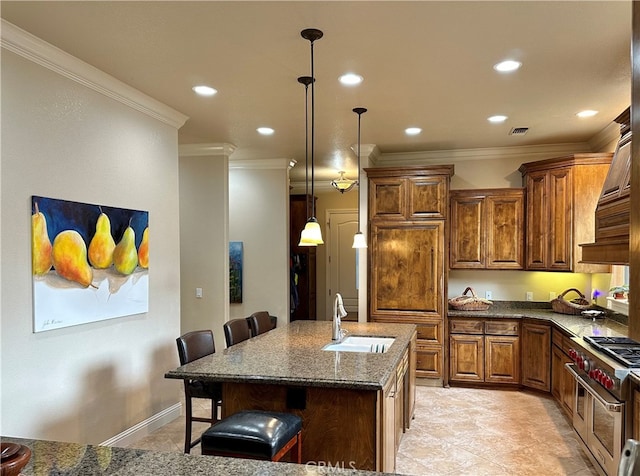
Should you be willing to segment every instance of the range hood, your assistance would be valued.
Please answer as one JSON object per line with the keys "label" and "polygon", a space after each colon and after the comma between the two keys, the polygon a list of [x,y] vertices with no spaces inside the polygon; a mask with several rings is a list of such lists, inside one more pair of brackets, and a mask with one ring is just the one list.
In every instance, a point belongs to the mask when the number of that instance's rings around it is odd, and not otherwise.
{"label": "range hood", "polygon": [[629,263],[629,231],[630,209],[631,157],[631,141],[632,137],[630,115],[630,107],[614,120],[620,124],[621,137],[617,145],[608,174],[605,180],[595,213],[595,243],[581,244],[582,252],[582,258],[581,262],[603,264],[620,264],[625,265]]}

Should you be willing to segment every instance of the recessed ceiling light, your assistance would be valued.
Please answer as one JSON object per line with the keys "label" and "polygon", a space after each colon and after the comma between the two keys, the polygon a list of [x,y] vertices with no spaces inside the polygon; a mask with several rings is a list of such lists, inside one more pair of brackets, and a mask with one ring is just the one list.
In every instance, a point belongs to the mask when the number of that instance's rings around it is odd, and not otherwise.
{"label": "recessed ceiling light", "polygon": [[344,85],[349,86],[351,86],[359,84],[363,81],[363,77],[360,75],[353,73],[347,73],[339,77],[339,81]]}
{"label": "recessed ceiling light", "polygon": [[599,111],[591,110],[584,110],[579,112],[575,115],[582,118],[595,116],[598,112]]}
{"label": "recessed ceiling light", "polygon": [[271,135],[274,133],[274,129],[267,127],[259,127],[256,131],[262,135]]}
{"label": "recessed ceiling light", "polygon": [[212,96],[216,94],[217,90],[211,87],[203,85],[197,85],[192,88],[193,91],[197,94],[201,96]]}
{"label": "recessed ceiling light", "polygon": [[496,71],[501,72],[512,72],[518,69],[522,66],[522,63],[514,60],[505,60],[494,65],[493,67]]}
{"label": "recessed ceiling light", "polygon": [[404,130],[407,135],[417,135],[421,133],[422,131],[422,129],[417,127],[410,127]]}
{"label": "recessed ceiling light", "polygon": [[504,115],[496,115],[489,117],[487,120],[492,123],[501,123],[505,121],[508,117]]}

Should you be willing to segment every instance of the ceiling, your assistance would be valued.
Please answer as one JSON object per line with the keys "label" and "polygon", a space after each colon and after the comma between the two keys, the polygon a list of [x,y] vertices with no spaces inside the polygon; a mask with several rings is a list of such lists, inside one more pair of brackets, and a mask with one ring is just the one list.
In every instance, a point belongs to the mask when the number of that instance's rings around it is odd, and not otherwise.
{"label": "ceiling", "polygon": [[[315,71],[315,181],[331,180],[342,169],[353,179],[356,174],[357,115],[351,109],[365,106],[369,111],[362,115],[361,144],[375,144],[382,154],[445,150],[585,142],[603,129],[630,104],[631,88],[630,49],[631,31],[631,1],[469,1],[355,1],[323,1],[247,2],[243,1],[47,2],[1,1],[1,17],[190,117],[179,131],[179,143],[229,143],[238,147],[231,158],[285,158],[299,161],[291,172],[292,181],[305,181],[305,89],[296,78],[310,74],[310,43],[299,35],[304,28],[319,28],[325,35],[314,43]],[[523,62],[522,69],[510,74],[498,74],[491,66],[507,58]],[[346,71],[363,75],[363,83],[353,88],[340,85],[337,78]],[[190,88],[205,83],[219,90],[212,98],[197,97]],[[580,119],[574,115],[585,108],[600,111],[594,118]],[[503,124],[490,124],[486,118],[497,113],[509,116]],[[411,137],[404,134],[405,127],[421,126],[422,134]],[[256,127],[271,126],[276,132],[270,136],[259,136]],[[513,127],[529,127],[526,135],[508,135]]]}

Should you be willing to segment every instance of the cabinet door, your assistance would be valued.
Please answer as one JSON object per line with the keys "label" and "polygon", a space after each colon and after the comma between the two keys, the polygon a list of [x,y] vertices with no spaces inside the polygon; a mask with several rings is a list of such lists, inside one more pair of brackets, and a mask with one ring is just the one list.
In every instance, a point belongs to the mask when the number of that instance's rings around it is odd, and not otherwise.
{"label": "cabinet door", "polygon": [[486,253],[485,245],[486,241],[485,210],[485,195],[456,194],[452,191],[451,202],[450,243],[450,260],[449,264],[451,269],[483,269],[486,265],[485,257]]}
{"label": "cabinet door", "polygon": [[451,334],[450,339],[450,381],[473,382],[484,382],[484,336],[477,335]]}
{"label": "cabinet door", "polygon": [[381,439],[382,449],[382,465],[381,472],[395,472],[395,462],[396,448],[395,437],[396,433],[395,426],[396,426],[395,417],[396,383],[395,378],[392,378],[388,384],[384,387],[383,394]]}
{"label": "cabinet door", "polygon": [[570,417],[572,418],[573,414],[573,409],[575,398],[576,386],[574,377],[565,366],[566,363],[570,363],[571,359],[565,354],[563,354],[562,367],[562,375],[561,400],[562,406]]}
{"label": "cabinet door", "polygon": [[370,219],[397,220],[402,220],[405,218],[406,202],[406,180],[402,178],[372,178],[369,182],[369,211]]}
{"label": "cabinet door", "polygon": [[416,377],[421,378],[443,378],[443,349],[442,345],[422,345],[418,342],[417,346],[416,357]]}
{"label": "cabinet door", "polygon": [[485,338],[485,382],[492,383],[507,383],[518,384],[520,381],[520,357],[519,338],[514,336],[499,336],[487,335]]}
{"label": "cabinet door", "polygon": [[527,322],[522,322],[522,355],[521,360],[522,368],[521,372],[522,376],[522,384],[529,387],[549,392],[550,390],[550,378],[551,330],[548,325],[534,324]]}
{"label": "cabinet door", "polygon": [[640,392],[636,387],[633,391],[633,405],[632,426],[633,424],[632,433],[632,438],[640,441]]}
{"label": "cabinet door", "polygon": [[486,269],[524,269],[524,191],[520,189],[516,191],[487,195],[485,203],[486,213],[486,251],[487,255],[486,264]]}
{"label": "cabinet door", "polygon": [[372,234],[370,271],[371,275],[370,294],[371,316],[390,316],[398,318],[402,316],[441,317],[443,305],[443,274],[444,226],[442,220],[432,222],[405,222],[401,223],[385,222],[371,225]]}
{"label": "cabinet door", "polygon": [[441,176],[435,176],[423,177],[411,177],[407,179],[408,195],[407,202],[408,208],[406,217],[410,220],[421,219],[443,219],[447,217],[448,211],[448,178]]}
{"label": "cabinet door", "polygon": [[526,177],[527,200],[526,223],[526,268],[532,270],[539,269],[541,270],[546,269],[547,265],[549,221],[548,202],[549,198],[548,193],[548,177],[546,172],[531,172]]}
{"label": "cabinet door", "polygon": [[573,220],[572,199],[573,193],[571,168],[561,168],[549,171],[549,191],[550,195],[549,204],[549,223],[550,227],[549,234],[549,261],[547,266],[549,270],[571,271],[573,246],[572,241]]}

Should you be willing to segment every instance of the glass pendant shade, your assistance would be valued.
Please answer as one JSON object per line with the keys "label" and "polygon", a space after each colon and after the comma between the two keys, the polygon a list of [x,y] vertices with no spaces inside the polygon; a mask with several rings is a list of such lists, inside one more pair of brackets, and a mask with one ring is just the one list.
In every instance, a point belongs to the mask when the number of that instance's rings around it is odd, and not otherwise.
{"label": "glass pendant shade", "polygon": [[332,181],[331,184],[333,187],[341,193],[347,192],[351,190],[358,184],[358,180],[351,180],[344,177],[345,172],[340,170],[340,178]]}
{"label": "glass pendant shade", "polygon": [[366,240],[362,232],[358,231],[354,236],[354,240],[353,243],[352,248],[360,249],[367,248],[367,245]]}
{"label": "glass pendant shade", "polygon": [[320,226],[315,217],[311,217],[307,222],[304,228],[301,233],[301,238],[298,246],[316,246],[320,244],[324,244],[323,240]]}

